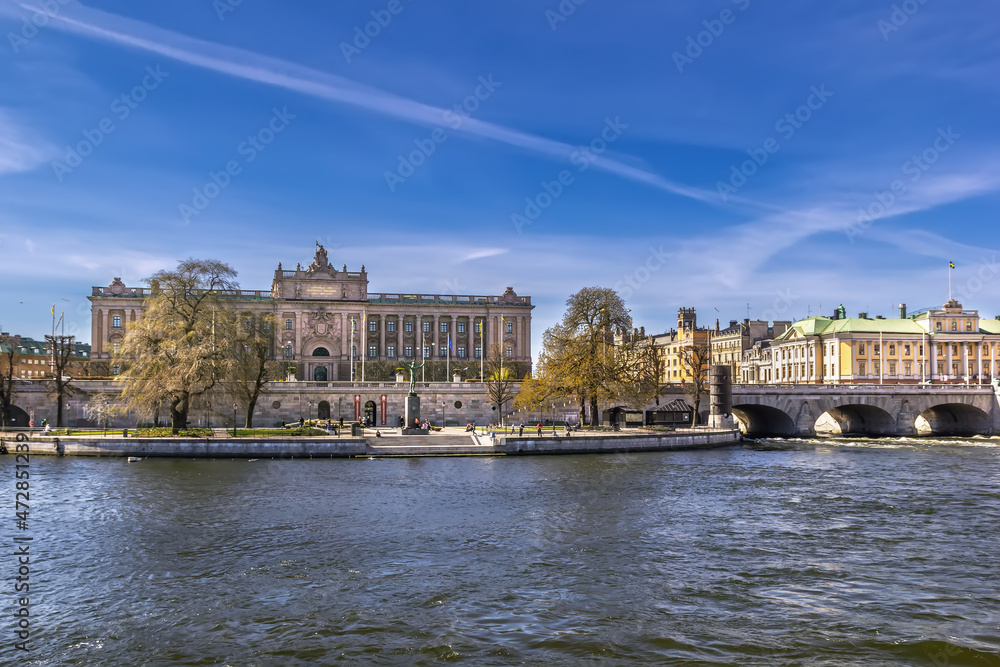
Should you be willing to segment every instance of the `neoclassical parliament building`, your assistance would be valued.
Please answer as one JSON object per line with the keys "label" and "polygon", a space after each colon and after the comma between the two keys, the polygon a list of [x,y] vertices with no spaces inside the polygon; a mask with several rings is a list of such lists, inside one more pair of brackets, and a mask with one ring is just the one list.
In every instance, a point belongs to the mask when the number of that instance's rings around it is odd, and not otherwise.
{"label": "neoclassical parliament building", "polygon": [[[270,290],[240,290],[231,297],[246,311],[272,314],[277,325],[275,358],[294,364],[296,379],[315,382],[350,381],[352,361],[444,361],[449,355],[454,368],[478,366],[482,356],[498,345],[507,360],[530,362],[531,297],[517,295],[511,286],[500,296],[434,295],[408,293],[371,293],[364,265],[356,272],[336,268],[329,262],[325,248],[318,244],[314,259],[308,267],[285,271],[279,262]],[[149,288],[127,286],[117,277],[108,287],[92,287],[92,360],[109,360],[124,337],[126,324],[141,317],[144,298],[151,293]],[[361,380],[358,362],[353,380]]]}

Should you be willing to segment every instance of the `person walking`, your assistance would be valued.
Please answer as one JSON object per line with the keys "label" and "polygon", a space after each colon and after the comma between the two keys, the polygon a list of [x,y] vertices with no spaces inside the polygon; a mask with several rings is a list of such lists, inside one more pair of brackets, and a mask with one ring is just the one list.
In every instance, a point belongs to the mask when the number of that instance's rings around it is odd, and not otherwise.
{"label": "person walking", "polygon": [[523,437],[524,425],[522,421],[519,426],[519,431],[518,433],[519,437]]}
{"label": "person walking", "polygon": [[540,422],[538,422],[536,428],[538,438],[539,437],[541,437],[542,433],[542,426]]}

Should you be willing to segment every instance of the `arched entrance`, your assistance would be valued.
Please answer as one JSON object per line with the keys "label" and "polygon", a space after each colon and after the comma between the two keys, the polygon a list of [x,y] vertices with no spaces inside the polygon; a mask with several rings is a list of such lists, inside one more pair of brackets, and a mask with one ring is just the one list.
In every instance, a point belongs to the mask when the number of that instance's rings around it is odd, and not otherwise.
{"label": "arched entrance", "polygon": [[376,403],[369,399],[364,406],[364,419],[366,425],[375,426],[377,422],[377,410]]}
{"label": "arched entrance", "polygon": [[28,428],[30,416],[24,410],[14,405],[10,405],[10,412],[6,426],[25,428]]}
{"label": "arched entrance", "polygon": [[312,356],[317,357],[329,357],[330,355],[329,350],[324,347],[318,347],[313,351]]}
{"label": "arched entrance", "polygon": [[326,401],[321,401],[318,406],[318,419],[323,420],[330,419],[331,414],[330,407],[330,403]]}
{"label": "arched entrance", "polygon": [[327,366],[317,366],[314,370],[314,381],[319,382],[326,382],[328,375]]}

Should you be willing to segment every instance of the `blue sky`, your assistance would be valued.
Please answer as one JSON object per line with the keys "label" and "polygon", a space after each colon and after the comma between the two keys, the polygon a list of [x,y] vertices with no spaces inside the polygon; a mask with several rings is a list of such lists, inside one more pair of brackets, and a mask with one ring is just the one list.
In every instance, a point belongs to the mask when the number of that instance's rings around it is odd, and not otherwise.
{"label": "blue sky", "polygon": [[316,239],[327,246],[332,263],[367,267],[371,291],[500,294],[508,285],[535,298],[535,353],[543,330],[561,316],[567,296],[586,285],[616,287],[639,324],[655,332],[671,328],[679,306],[697,306],[701,320],[752,318],[793,319],[835,308],[890,315],[899,301],[913,309],[939,305],[947,298],[947,262],[953,260],[956,295],[991,318],[1000,312],[997,215],[1000,183],[1000,26],[987,2],[909,2],[769,3],[753,0],[682,3],[511,0],[479,6],[427,0],[322,3],[255,0],[87,1],[0,1],[0,323],[4,330],[42,336],[54,302],[81,339],[89,340],[89,289],[119,276],[132,285],[186,257],[214,257],[233,264],[245,289],[268,289],[275,266],[310,262]]}

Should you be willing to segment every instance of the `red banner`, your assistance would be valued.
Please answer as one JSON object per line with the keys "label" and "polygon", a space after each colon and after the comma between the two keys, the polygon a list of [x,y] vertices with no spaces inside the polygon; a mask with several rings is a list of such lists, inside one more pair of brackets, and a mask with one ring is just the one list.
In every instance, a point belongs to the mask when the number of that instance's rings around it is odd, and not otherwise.
{"label": "red banner", "polygon": [[383,394],[381,397],[381,425],[384,426],[386,425],[387,399],[387,396]]}
{"label": "red banner", "polygon": [[355,395],[354,399],[354,403],[355,411],[354,421],[360,421],[361,409],[361,399],[360,395]]}

